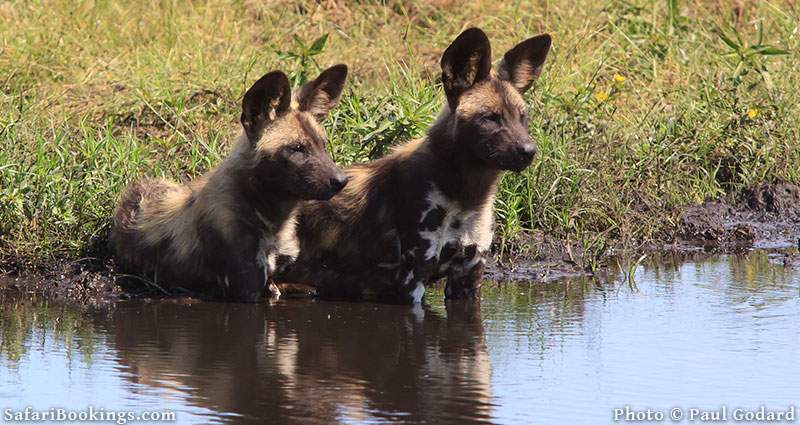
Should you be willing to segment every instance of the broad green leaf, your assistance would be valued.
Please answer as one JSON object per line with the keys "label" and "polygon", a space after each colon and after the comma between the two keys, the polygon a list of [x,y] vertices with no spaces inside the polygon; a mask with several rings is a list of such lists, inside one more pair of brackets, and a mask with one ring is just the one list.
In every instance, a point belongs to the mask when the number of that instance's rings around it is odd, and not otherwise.
{"label": "broad green leaf", "polygon": [[309,49],[309,54],[314,55],[318,54],[322,52],[326,44],[328,37],[328,32],[314,41]]}

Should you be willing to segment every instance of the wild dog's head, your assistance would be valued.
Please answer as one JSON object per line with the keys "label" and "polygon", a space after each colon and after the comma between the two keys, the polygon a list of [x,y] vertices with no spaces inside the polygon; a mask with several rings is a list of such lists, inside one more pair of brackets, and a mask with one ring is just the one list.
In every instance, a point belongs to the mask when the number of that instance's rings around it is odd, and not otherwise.
{"label": "wild dog's head", "polygon": [[299,89],[293,99],[288,77],[280,71],[270,72],[257,81],[244,95],[241,121],[253,153],[252,162],[254,180],[265,187],[277,189],[297,198],[327,200],[347,185],[347,178],[327,154],[325,132],[318,122],[338,103],[347,75],[347,66],[336,65],[322,72],[317,79],[306,84]]}
{"label": "wild dog's head", "polygon": [[527,128],[527,106],[522,96],[539,76],[551,44],[551,37],[547,34],[542,34],[519,43],[506,53],[495,73],[491,68],[491,46],[486,34],[480,29],[472,28],[461,33],[445,51],[441,60],[443,86],[455,123],[455,139],[466,145],[465,147],[472,156],[491,167],[503,170],[521,171],[530,165],[536,150]]}

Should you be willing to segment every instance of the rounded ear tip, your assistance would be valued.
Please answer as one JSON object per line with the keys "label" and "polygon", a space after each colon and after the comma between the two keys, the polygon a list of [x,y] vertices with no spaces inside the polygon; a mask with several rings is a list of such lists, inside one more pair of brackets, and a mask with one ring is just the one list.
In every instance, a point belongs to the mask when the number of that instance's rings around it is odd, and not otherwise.
{"label": "rounded ear tip", "polygon": [[477,34],[481,34],[485,35],[485,33],[481,28],[477,27],[470,27],[463,31],[461,34],[469,34],[473,33],[477,35]]}
{"label": "rounded ear tip", "polygon": [[543,33],[532,38],[532,40],[535,40],[542,43],[542,44],[551,45],[552,41],[552,36],[548,33]]}
{"label": "rounded ear tip", "polygon": [[282,76],[286,76],[286,75],[283,71],[279,70],[272,70],[264,75],[264,78],[273,78]]}
{"label": "rounded ear tip", "polygon": [[347,75],[349,71],[348,66],[345,64],[338,64],[331,66],[329,69],[335,72],[340,73]]}
{"label": "rounded ear tip", "polygon": [[324,70],[317,78],[323,77],[326,78],[345,79],[348,73],[348,69],[347,65],[343,64],[336,64]]}
{"label": "rounded ear tip", "polygon": [[456,37],[447,48],[443,54],[440,63],[444,67],[446,62],[451,61],[451,56],[457,52],[463,53],[467,50],[486,53],[488,55],[490,51],[490,42],[485,32],[479,28],[475,27],[472,27],[465,30]]}
{"label": "rounded ear tip", "polygon": [[485,32],[481,29],[477,27],[472,27],[465,30],[458,36],[456,40],[463,39],[470,39],[479,40],[483,41],[484,40],[488,42],[488,37]]}
{"label": "rounded ear tip", "polygon": [[283,71],[279,70],[273,70],[262,76],[256,84],[259,82],[278,81],[282,84],[288,85],[289,81],[288,77]]}

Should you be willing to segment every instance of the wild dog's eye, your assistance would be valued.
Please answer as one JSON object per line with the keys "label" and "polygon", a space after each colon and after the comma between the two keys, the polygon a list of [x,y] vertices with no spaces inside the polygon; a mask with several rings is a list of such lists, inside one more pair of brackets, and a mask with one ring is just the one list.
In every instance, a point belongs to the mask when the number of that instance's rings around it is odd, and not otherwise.
{"label": "wild dog's eye", "polygon": [[524,122],[526,122],[528,118],[528,112],[525,110],[520,110],[520,119]]}
{"label": "wild dog's eye", "polygon": [[482,120],[491,122],[498,123],[502,120],[502,116],[501,114],[496,112],[491,112],[493,113],[487,113],[482,116]]}
{"label": "wild dog's eye", "polygon": [[306,147],[301,143],[298,142],[291,144],[289,148],[292,152],[296,152],[303,153],[306,151]]}

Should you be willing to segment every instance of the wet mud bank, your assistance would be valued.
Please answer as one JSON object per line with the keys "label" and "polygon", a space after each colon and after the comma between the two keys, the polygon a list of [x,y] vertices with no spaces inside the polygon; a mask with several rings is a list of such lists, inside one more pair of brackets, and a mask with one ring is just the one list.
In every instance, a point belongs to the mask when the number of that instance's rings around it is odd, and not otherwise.
{"label": "wet mud bank", "polygon": [[761,185],[742,191],[735,203],[723,201],[707,202],[701,205],[687,208],[682,217],[680,231],[675,241],[676,245],[685,244],[698,246],[707,249],[734,249],[738,247],[751,248],[785,248],[797,245],[800,234],[800,186],[785,182],[780,182],[775,184]]}
{"label": "wet mud bank", "polygon": [[[800,186],[785,182],[755,186],[727,199],[706,202],[700,205],[686,207],[681,213],[679,225],[661,239],[641,245],[639,249],[625,253],[612,247],[602,256],[584,253],[577,244],[551,237],[540,232],[532,232],[521,236],[509,244],[510,250],[496,252],[486,270],[486,280],[537,283],[593,275],[604,278],[609,268],[619,264],[619,258],[647,254],[654,258],[662,254],[690,258],[696,254],[718,254],[744,252],[752,249],[783,250],[782,254],[776,254],[776,260],[788,267],[800,267],[800,257],[797,253],[800,248]],[[136,279],[115,274],[113,263],[104,252],[93,257],[76,260],[55,260],[45,264],[25,262],[16,258],[0,262],[0,291],[34,295],[92,305],[102,305],[119,299],[181,297],[187,294],[169,295]],[[306,287],[290,289],[288,296],[314,296]]]}
{"label": "wet mud bank", "polygon": [[119,277],[114,271],[109,259],[93,259],[69,260],[59,259],[43,264],[22,263],[8,261],[3,264],[3,273],[0,277],[0,292],[11,294],[19,297],[26,296],[63,301],[67,301],[87,305],[103,305],[117,300],[121,298],[129,298],[133,292],[125,290],[119,283]]}
{"label": "wet mud bank", "polygon": [[800,267],[800,257],[797,253],[800,248],[800,186],[785,181],[754,186],[726,199],[705,202],[701,204],[685,207],[681,213],[679,224],[661,239],[645,243],[635,250],[625,252],[621,249],[610,248],[600,259],[584,253],[577,245],[540,234],[526,235],[511,245],[522,248],[518,252],[504,259],[496,256],[494,262],[487,269],[487,278],[492,280],[507,281],[544,282],[568,278],[598,274],[604,276],[609,266],[617,266],[621,257],[637,257],[643,254],[653,257],[659,257],[663,254],[689,260],[695,255],[737,253],[754,249],[781,250],[779,261],[788,267]]}

